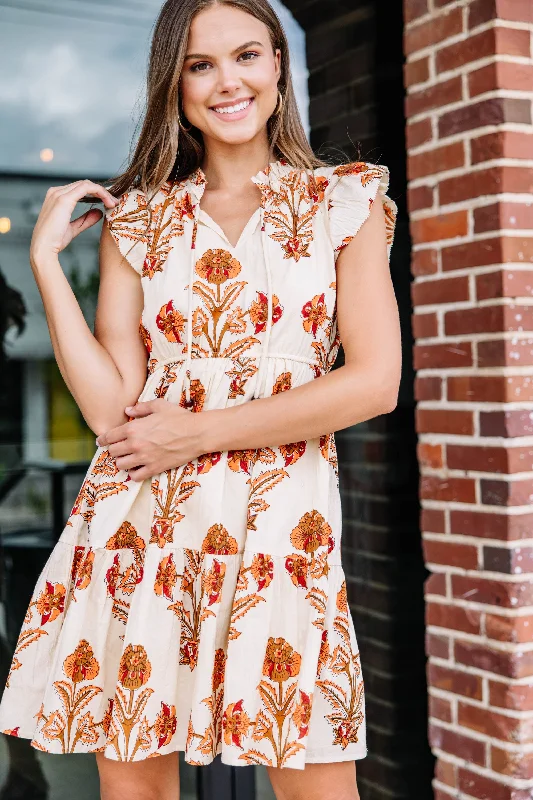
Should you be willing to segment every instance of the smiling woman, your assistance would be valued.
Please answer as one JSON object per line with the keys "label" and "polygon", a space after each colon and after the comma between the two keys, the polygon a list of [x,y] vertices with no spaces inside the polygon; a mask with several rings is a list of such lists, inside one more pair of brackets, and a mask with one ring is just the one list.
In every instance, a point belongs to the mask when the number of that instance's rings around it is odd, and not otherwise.
{"label": "smiling woman", "polygon": [[[401,361],[398,316],[388,263],[397,208],[387,195],[388,168],[364,162],[330,165],[315,156],[305,136],[294,96],[286,35],[267,0],[167,0],[155,26],[150,59],[146,116],[131,163],[108,189],[86,180],[49,190],[34,231],[30,259],[46,308],[58,364],[99,444],[61,536],[35,587],[0,708],[0,728],[28,738],[41,750],[58,753],[96,752],[103,799],[177,800],[177,751],[192,765],[207,765],[219,754],[226,765],[265,765],[278,800],[356,800],[355,761],[366,756],[366,710],[361,664],[341,560],[342,519],[334,432],[391,410],[396,404]],[[94,336],[85,326],[62,275],[58,255],[73,238],[100,218],[94,209],[71,223],[74,205],[84,196],[99,197],[106,209],[100,251],[101,279]],[[346,363],[332,371],[342,336]]]}

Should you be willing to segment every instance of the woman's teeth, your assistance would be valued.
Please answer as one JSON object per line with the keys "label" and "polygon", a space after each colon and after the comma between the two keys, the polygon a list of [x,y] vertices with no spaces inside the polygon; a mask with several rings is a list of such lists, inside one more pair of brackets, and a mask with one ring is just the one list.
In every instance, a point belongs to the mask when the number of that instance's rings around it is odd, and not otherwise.
{"label": "woman's teeth", "polygon": [[223,114],[230,114],[238,112],[243,110],[249,106],[252,101],[251,100],[247,100],[232,106],[221,107],[219,108],[214,107],[213,109],[216,113]]}

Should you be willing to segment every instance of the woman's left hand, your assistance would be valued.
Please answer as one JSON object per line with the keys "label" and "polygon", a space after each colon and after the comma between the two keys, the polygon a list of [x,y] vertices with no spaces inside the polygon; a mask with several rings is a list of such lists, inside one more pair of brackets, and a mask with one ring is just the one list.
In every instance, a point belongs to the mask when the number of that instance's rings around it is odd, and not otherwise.
{"label": "woman's left hand", "polygon": [[140,402],[132,407],[126,407],[125,413],[130,417],[129,421],[102,434],[96,440],[96,444],[106,448],[114,459],[118,468],[128,471],[132,480],[141,481],[170,469],[182,466],[200,455],[198,415],[165,400],[159,398],[145,402]]}

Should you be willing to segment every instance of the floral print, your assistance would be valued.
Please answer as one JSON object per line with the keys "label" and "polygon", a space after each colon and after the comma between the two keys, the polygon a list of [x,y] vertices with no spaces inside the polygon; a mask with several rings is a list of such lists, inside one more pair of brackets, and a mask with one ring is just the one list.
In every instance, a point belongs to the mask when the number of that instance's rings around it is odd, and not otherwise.
{"label": "floral print", "polygon": [[[0,708],[0,731],[28,739],[37,750],[54,753],[99,753],[118,761],[137,761],[183,749],[190,764],[205,765],[220,754],[225,764],[256,764],[303,769],[307,763],[363,758],[366,753],[365,697],[358,647],[347,598],[340,553],[342,520],[334,433],[326,431],[316,438],[255,448],[208,453],[142,482],[134,481],[104,446],[96,450],[60,537],[38,579],[19,636]],[[336,258],[362,226],[378,196],[384,204],[390,252],[396,207],[387,196],[387,168],[361,162],[317,169],[310,175],[279,160],[254,177],[262,201],[235,247],[199,208],[207,179],[200,169],[183,181],[167,181],[150,197],[132,188],[105,217],[121,254],[142,280],[144,303],[138,333],[146,353],[146,380],[138,400],[163,399],[189,413],[201,413],[287,392],[331,371],[338,352]]]}

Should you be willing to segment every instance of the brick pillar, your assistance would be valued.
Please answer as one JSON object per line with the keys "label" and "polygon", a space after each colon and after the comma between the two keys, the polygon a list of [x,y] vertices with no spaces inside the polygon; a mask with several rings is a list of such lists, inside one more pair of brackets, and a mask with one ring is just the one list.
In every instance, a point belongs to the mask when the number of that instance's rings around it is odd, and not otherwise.
{"label": "brick pillar", "polygon": [[410,222],[413,245],[412,257],[418,448],[420,470],[421,520],[426,565],[432,574],[426,579],[426,644],[430,708],[429,737],[437,761],[434,783],[435,799],[525,800],[533,796],[533,371],[533,62],[532,58],[533,0],[406,0],[404,37]]}

